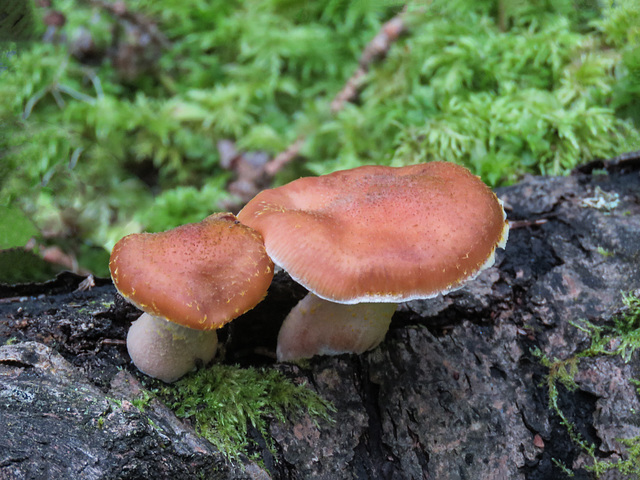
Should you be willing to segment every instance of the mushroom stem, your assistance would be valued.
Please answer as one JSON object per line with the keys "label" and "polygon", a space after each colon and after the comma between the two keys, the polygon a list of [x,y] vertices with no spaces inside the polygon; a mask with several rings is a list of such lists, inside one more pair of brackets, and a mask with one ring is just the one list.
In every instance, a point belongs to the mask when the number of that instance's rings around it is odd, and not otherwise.
{"label": "mushroom stem", "polygon": [[331,302],[310,293],[291,310],[280,329],[278,338],[277,355],[278,361],[293,361],[318,355],[336,355],[344,353],[354,353],[361,354],[378,346],[386,335],[393,315],[398,305],[394,303],[373,303],[343,304]]}
{"label": "mushroom stem", "polygon": [[216,330],[197,330],[182,326],[158,317],[145,313],[132,324],[127,336],[127,349],[133,362],[139,370],[148,375],[168,383],[175,381],[198,366],[207,364],[214,357],[217,346],[217,337]]}

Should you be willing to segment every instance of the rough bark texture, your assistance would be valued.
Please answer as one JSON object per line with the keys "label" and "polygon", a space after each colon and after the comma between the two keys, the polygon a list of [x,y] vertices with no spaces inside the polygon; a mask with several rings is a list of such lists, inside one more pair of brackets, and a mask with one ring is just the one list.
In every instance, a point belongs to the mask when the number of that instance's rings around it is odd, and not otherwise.
{"label": "rough bark texture", "polygon": [[[262,466],[248,460],[230,464],[206,441],[197,437],[192,427],[155,399],[143,412],[133,406],[142,378],[131,365],[121,341],[137,312],[115,301],[113,285],[104,280],[89,291],[75,291],[80,279],[67,274],[47,284],[0,288],[0,359],[0,461],[0,479],[132,478],[375,479],[541,479],[566,478],[557,461],[576,471],[574,478],[590,478],[589,459],[549,407],[545,378],[548,371],[532,352],[535,347],[550,358],[566,358],[589,346],[588,334],[569,323],[582,319],[605,326],[621,307],[621,293],[640,288],[640,175],[636,166],[626,171],[620,165],[608,175],[577,174],[564,178],[530,178],[498,192],[514,225],[506,251],[499,252],[496,264],[464,289],[439,299],[402,304],[382,345],[366,355],[316,358],[303,366],[275,364],[259,352],[274,350],[278,324],[305,291],[279,273],[265,302],[221,332],[228,363],[269,365],[297,381],[307,381],[310,387],[335,404],[334,422],[315,422],[308,415],[285,423],[272,421],[270,430],[275,446],[275,456],[264,448]],[[559,406],[585,440],[597,446],[596,454],[603,459],[625,458],[626,449],[618,439],[640,435],[640,402],[632,378],[640,378],[640,356],[636,352],[627,363],[619,356],[602,356],[580,360],[575,378],[578,389],[559,388]],[[619,204],[609,212],[605,207],[612,191],[619,195]],[[604,478],[623,478],[613,472]]]}

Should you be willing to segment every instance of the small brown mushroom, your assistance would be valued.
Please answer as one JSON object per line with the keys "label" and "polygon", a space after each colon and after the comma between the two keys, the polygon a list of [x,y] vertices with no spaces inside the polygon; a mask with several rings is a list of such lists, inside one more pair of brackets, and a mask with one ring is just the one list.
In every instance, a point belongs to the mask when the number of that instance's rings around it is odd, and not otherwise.
{"label": "small brown mushroom", "polygon": [[[325,301],[347,304],[392,304],[394,308],[384,305],[362,307],[368,312],[378,309],[387,313],[387,322],[376,320],[378,330],[369,337],[382,339],[389,325],[396,303],[416,299],[430,298],[459,288],[493,263],[496,248],[505,246],[508,234],[508,224],[501,203],[493,192],[476,176],[463,167],[447,162],[432,162],[404,167],[366,166],[318,177],[301,178],[284,186],[260,192],[238,215],[239,220],[263,234],[267,252],[274,261],[311,292]],[[300,307],[295,307],[283,324],[278,343],[278,359],[285,360],[308,357],[319,353],[361,351],[363,343],[355,341],[353,350],[341,339],[339,348],[334,344],[336,327],[345,332],[344,321],[352,326],[355,317],[360,316],[365,324],[371,321],[370,312],[359,315],[353,311],[339,317],[334,307],[320,307],[319,300],[304,300]],[[318,314],[308,314],[320,308],[331,311],[324,320],[331,323],[319,331],[309,326],[301,327],[303,316],[316,325]],[[289,328],[312,330],[316,341],[302,352],[298,345],[303,334],[287,332]],[[373,348],[379,343],[371,342],[367,348]]]}
{"label": "small brown mushroom", "polygon": [[251,309],[264,298],[273,277],[273,264],[266,253],[261,234],[242,224],[230,212],[210,215],[200,222],[181,226],[165,232],[151,234],[147,233],[129,235],[120,240],[113,249],[110,261],[111,276],[118,291],[130,302],[145,312],[132,326],[127,337],[127,347],[134,364],[144,373],[167,382],[175,381],[198,365],[208,363],[215,354],[217,342],[216,329]]}

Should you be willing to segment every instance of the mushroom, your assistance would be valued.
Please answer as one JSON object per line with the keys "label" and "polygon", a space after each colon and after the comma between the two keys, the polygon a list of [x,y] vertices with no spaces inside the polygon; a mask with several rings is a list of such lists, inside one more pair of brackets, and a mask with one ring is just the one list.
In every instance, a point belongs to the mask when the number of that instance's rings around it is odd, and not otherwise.
{"label": "mushroom", "polygon": [[110,260],[111,277],[121,295],[145,313],[131,325],[127,338],[127,347],[132,360],[138,369],[148,375],[167,382],[173,382],[199,365],[208,363],[215,354],[217,343],[216,329],[251,309],[264,298],[273,277],[273,264],[266,253],[261,235],[238,221],[232,213],[218,213],[210,216],[198,223],[184,225],[165,232],[133,234],[122,238],[114,247]]}
{"label": "mushroom", "polygon": [[407,167],[366,166],[318,177],[301,178],[283,186],[263,191],[247,204],[238,215],[240,221],[262,233],[268,255],[295,280],[309,290],[316,297],[304,298],[285,319],[278,338],[278,359],[282,361],[310,357],[316,354],[361,353],[378,345],[387,331],[397,302],[429,298],[455,290],[493,264],[496,248],[505,246],[508,234],[508,224],[500,200],[480,179],[465,168],[449,162],[431,162]]}

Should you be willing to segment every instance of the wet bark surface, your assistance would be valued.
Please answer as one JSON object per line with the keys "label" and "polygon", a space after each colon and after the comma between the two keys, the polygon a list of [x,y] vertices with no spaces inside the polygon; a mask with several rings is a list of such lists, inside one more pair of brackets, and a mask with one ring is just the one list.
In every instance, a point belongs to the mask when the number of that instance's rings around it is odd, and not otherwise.
{"label": "wet bark surface", "polygon": [[[463,289],[444,297],[400,305],[383,345],[368,354],[316,358],[300,366],[271,361],[279,323],[305,292],[282,274],[278,274],[265,302],[221,331],[226,363],[275,367],[296,382],[303,382],[336,406],[330,422],[304,415],[286,422],[270,421],[273,452],[262,446],[262,463],[246,459],[229,462],[156,398],[142,410],[134,406],[144,379],[130,363],[123,341],[137,311],[120,300],[109,280],[98,280],[90,290],[77,290],[82,278],[68,274],[42,285],[0,287],[0,433],[0,479],[126,478],[383,479],[540,479],[567,478],[559,464],[574,470],[574,478],[593,478],[585,467],[592,461],[549,407],[547,369],[541,362],[540,353],[551,359],[567,359],[591,345],[588,332],[575,326],[582,319],[603,327],[621,312],[621,293],[640,289],[640,171],[637,166],[618,165],[606,176],[579,172],[566,178],[527,177],[521,184],[498,190],[513,225],[506,251],[498,253],[496,264]],[[558,405],[584,441],[595,446],[597,458],[613,461],[626,458],[627,449],[619,440],[640,435],[640,400],[631,379],[640,377],[640,359],[637,352],[629,357],[602,355],[578,361],[574,389],[558,385]],[[611,472],[602,478],[624,478]]]}

